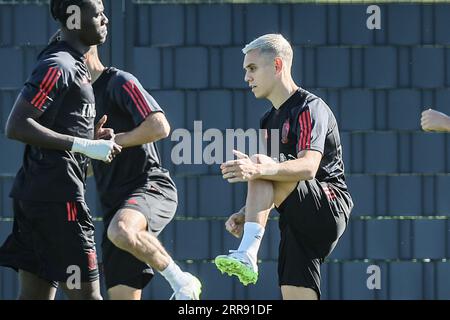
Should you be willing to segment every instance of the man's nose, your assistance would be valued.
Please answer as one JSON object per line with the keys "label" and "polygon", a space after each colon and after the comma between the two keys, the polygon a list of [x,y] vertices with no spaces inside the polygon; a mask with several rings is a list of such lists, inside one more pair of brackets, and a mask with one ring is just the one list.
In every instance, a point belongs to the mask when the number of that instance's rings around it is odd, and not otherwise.
{"label": "man's nose", "polygon": [[103,13],[103,24],[107,25],[109,23],[109,19],[107,18],[106,14]]}

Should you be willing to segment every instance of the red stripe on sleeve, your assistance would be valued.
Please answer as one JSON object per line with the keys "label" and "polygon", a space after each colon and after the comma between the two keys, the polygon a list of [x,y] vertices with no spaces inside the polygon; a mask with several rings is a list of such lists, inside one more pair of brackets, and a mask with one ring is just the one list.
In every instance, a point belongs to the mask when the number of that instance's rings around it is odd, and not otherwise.
{"label": "red stripe on sleeve", "polygon": [[43,94],[42,89],[45,85],[49,78],[51,73],[52,73],[54,68],[50,67],[45,75],[43,80],[40,85],[40,89],[39,91],[32,100],[31,103],[31,104],[35,105],[34,104],[39,98],[42,94]]}
{"label": "red stripe on sleeve", "polygon": [[139,107],[140,107],[146,118],[147,114],[148,116],[148,111],[146,109],[144,105],[144,102],[139,94],[140,92],[136,85],[133,84],[132,86],[132,90],[136,98],[139,103]]}
{"label": "red stripe on sleeve", "polygon": [[132,91],[132,87],[131,83],[128,82],[124,84],[123,87],[127,92],[132,99],[139,112],[143,118],[145,118],[145,114],[141,108],[133,92]]}
{"label": "red stripe on sleeve", "polygon": [[71,218],[70,215],[71,211],[71,207],[70,202],[67,202],[66,204],[67,216],[67,220],[70,221],[71,221],[70,218]]}
{"label": "red stripe on sleeve", "polygon": [[40,94],[39,98],[35,101],[34,105],[36,108],[40,104],[43,99],[45,100],[47,90],[46,90],[54,77],[56,71],[53,67],[49,77],[45,83],[43,81],[41,84],[40,90]]}
{"label": "red stripe on sleeve", "polygon": [[151,113],[151,110],[148,104],[141,91],[140,91],[138,86],[136,85],[131,81],[130,81],[134,86],[134,91],[137,96],[138,96],[140,103],[141,101],[141,106],[146,115],[146,116]]}
{"label": "red stripe on sleeve", "polygon": [[49,81],[53,76],[55,69],[56,68],[50,67],[45,76],[43,80],[40,85],[39,91],[33,99],[31,103],[32,104],[35,106],[36,106],[36,102],[37,102],[42,99],[42,95],[43,97],[45,92],[44,90],[46,86],[47,86]]}
{"label": "red stripe on sleeve", "polygon": [[77,215],[77,209],[76,202],[72,202],[72,221],[76,221]]}
{"label": "red stripe on sleeve", "polygon": [[42,101],[43,99],[44,101],[47,94],[48,88],[51,84],[56,74],[57,70],[53,68],[52,72],[49,77],[45,84],[43,83],[42,82],[41,89],[41,94],[39,98],[37,100],[34,105],[37,107]]}
{"label": "red stripe on sleeve", "polygon": [[302,150],[301,147],[302,134],[303,130],[302,126],[302,122],[301,117],[302,119],[302,113],[299,117],[298,122],[299,122],[300,132],[300,138],[299,136],[298,144],[297,149],[298,147],[298,152]]}
{"label": "red stripe on sleeve", "polygon": [[308,109],[306,112],[307,130],[306,143],[305,147],[309,149],[311,146],[311,142],[312,124],[311,119],[310,112]]}
{"label": "red stripe on sleeve", "polygon": [[302,134],[301,149],[303,150],[305,149],[306,139],[307,122],[306,121],[305,112],[303,112],[302,115]]}
{"label": "red stripe on sleeve", "polygon": [[311,136],[312,126],[309,109],[303,112],[302,113],[299,118],[300,130],[300,135],[298,143],[298,151],[300,151],[310,147],[311,141]]}
{"label": "red stripe on sleeve", "polygon": [[45,91],[45,92],[42,98],[39,102],[37,102],[35,106],[40,110],[41,110],[44,104],[46,99],[45,99],[52,90],[58,80],[61,75],[61,73],[58,69],[56,72],[56,73],[50,81],[48,86],[44,89]]}

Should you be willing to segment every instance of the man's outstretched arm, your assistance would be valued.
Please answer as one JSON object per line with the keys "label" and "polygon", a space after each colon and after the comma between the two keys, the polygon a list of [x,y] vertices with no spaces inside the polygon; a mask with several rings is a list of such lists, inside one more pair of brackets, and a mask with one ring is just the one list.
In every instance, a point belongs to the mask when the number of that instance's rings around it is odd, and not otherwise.
{"label": "man's outstretched arm", "polygon": [[316,175],[318,169],[323,155],[319,151],[311,150],[304,150],[299,153],[298,159],[290,160],[280,163],[276,163],[260,164],[259,172],[260,171],[259,179],[266,180],[286,182],[293,182],[313,179]]}
{"label": "man's outstretched arm", "polygon": [[163,112],[152,112],[139,126],[132,130],[128,132],[120,133],[116,134],[115,138],[115,142],[124,147],[129,147],[136,146],[157,141],[161,139],[165,138],[169,135],[170,131],[170,126]]}
{"label": "man's outstretched arm", "polygon": [[39,124],[36,120],[42,115],[42,111],[38,110],[26,100],[20,96],[16,101],[8,118],[5,131],[7,138],[17,140],[32,145],[49,149],[66,150],[82,153],[91,158],[104,161],[111,161],[113,154],[119,153],[122,148],[111,141],[99,140],[94,141],[58,133]]}
{"label": "man's outstretched arm", "polygon": [[298,154],[298,159],[286,161],[282,163],[255,163],[250,160],[248,156],[240,152],[235,152],[236,156],[240,159],[229,161],[221,165],[223,178],[228,180],[228,182],[243,182],[256,179],[286,182],[293,182],[307,180],[314,178],[319,167],[322,155],[319,151],[311,150],[303,150]]}
{"label": "man's outstretched arm", "polygon": [[39,124],[36,120],[41,116],[43,112],[35,108],[26,100],[22,97],[19,97],[15,103],[7,121],[5,130],[7,138],[17,140],[29,144],[50,149],[65,150],[70,150],[74,141],[74,137],[58,133]]}

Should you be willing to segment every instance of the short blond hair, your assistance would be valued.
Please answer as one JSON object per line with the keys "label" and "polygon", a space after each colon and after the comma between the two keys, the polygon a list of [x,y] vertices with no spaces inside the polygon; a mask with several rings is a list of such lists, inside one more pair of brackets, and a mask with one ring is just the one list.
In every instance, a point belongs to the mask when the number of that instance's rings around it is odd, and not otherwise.
{"label": "short blond hair", "polygon": [[286,63],[290,66],[292,66],[293,55],[293,51],[291,46],[289,42],[280,34],[266,34],[257,38],[246,45],[241,51],[245,54],[253,50],[259,49],[261,54],[270,54],[274,57],[279,57]]}

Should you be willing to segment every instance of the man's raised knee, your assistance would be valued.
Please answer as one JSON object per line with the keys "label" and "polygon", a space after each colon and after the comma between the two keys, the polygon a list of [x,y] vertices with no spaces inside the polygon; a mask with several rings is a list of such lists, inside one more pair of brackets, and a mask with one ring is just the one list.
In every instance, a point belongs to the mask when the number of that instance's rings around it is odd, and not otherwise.
{"label": "man's raised knee", "polygon": [[111,223],[108,228],[107,233],[108,239],[115,245],[120,248],[127,248],[133,245],[133,235],[127,227],[125,223],[121,221],[116,222],[118,223]]}

